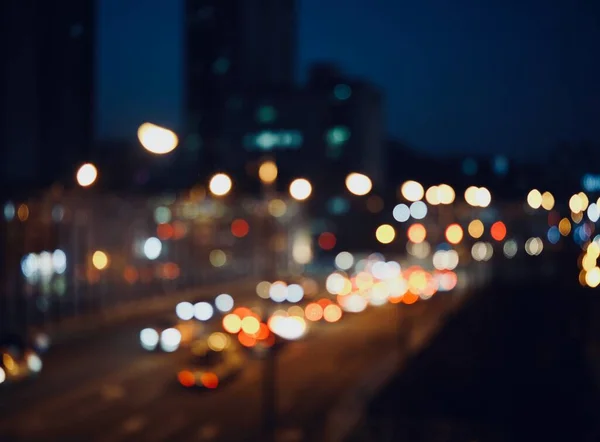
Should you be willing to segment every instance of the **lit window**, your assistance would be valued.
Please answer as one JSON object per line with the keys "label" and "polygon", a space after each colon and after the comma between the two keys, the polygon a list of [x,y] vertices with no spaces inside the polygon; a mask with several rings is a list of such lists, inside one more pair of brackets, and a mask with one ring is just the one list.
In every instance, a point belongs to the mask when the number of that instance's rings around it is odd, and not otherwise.
{"label": "lit window", "polygon": [[476,161],[472,158],[468,158],[463,161],[462,169],[464,174],[467,175],[472,176],[476,174],[478,170],[478,166]]}
{"label": "lit window", "polygon": [[264,131],[255,135],[249,134],[244,137],[244,144],[247,149],[251,150],[256,148],[262,151],[269,151],[276,148],[285,149],[297,149],[301,147],[303,141],[303,137],[301,133],[297,131]]}
{"label": "lit window", "polygon": [[263,124],[270,123],[274,122],[277,117],[277,113],[276,109],[272,106],[262,106],[257,110],[256,114],[256,118],[258,122]]}
{"label": "lit window", "polygon": [[348,212],[350,208],[349,201],[341,197],[335,197],[330,199],[327,204],[327,208],[330,213],[334,215],[342,215]]}
{"label": "lit window", "polygon": [[350,132],[348,128],[344,126],[337,126],[327,131],[326,136],[327,143],[331,146],[338,146],[344,144],[350,137]]}
{"label": "lit window", "polygon": [[509,164],[509,163],[506,157],[502,156],[496,156],[494,159],[493,163],[493,167],[494,171],[497,175],[504,175],[508,172]]}
{"label": "lit window", "polygon": [[334,91],[334,95],[336,99],[341,100],[346,100],[351,97],[352,91],[349,85],[343,84],[339,84],[335,86]]}
{"label": "lit window", "polygon": [[226,73],[229,69],[230,65],[230,60],[225,57],[219,57],[213,64],[213,71],[215,74],[222,75]]}

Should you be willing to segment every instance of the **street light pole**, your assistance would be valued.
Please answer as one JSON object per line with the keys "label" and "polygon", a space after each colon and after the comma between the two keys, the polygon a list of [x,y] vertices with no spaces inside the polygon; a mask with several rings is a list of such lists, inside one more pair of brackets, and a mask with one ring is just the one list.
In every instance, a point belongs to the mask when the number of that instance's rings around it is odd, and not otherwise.
{"label": "street light pole", "polygon": [[277,373],[278,346],[277,341],[268,351],[263,362],[263,414],[262,437],[263,442],[275,442],[276,438],[277,418],[277,393],[276,389],[277,381],[276,377]]}

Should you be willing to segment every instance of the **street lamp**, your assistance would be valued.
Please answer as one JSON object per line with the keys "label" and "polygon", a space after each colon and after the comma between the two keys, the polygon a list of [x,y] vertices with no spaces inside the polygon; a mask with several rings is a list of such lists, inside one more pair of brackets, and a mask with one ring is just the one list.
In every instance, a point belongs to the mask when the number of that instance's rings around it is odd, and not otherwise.
{"label": "street lamp", "polygon": [[289,190],[290,194],[295,200],[299,201],[303,201],[309,198],[312,192],[312,187],[311,183],[307,180],[303,178],[299,178],[294,180],[290,185]]}
{"label": "street lamp", "polygon": [[260,179],[262,183],[266,184],[270,184],[274,183],[277,178],[278,174],[278,170],[277,166],[274,162],[269,160],[262,163],[259,168],[258,174]]}
{"label": "street lamp", "polygon": [[163,127],[147,122],[139,126],[137,133],[140,143],[147,151],[156,155],[164,155],[173,151],[178,145],[179,141],[177,135],[172,131]]}
{"label": "street lamp", "polygon": [[371,179],[367,176],[363,174],[357,173],[350,173],[347,177],[345,181],[346,187],[349,192],[357,196],[363,196],[368,194],[372,189],[372,183]]}
{"label": "street lamp", "polygon": [[264,373],[263,384],[264,388],[263,397],[263,441],[268,442],[274,442],[276,439],[277,400],[276,396],[277,386],[277,356],[279,349],[279,344],[283,341],[293,341],[302,338],[305,334],[308,326],[302,317],[274,315],[267,321],[268,328],[276,337],[276,343],[271,347],[266,356],[264,364]]}
{"label": "street lamp", "polygon": [[227,195],[230,191],[232,187],[232,182],[231,178],[227,175],[223,173],[219,173],[214,175],[211,179],[209,183],[209,189],[212,194],[219,197]]}
{"label": "street lamp", "polygon": [[84,163],[77,171],[76,176],[76,180],[79,186],[84,187],[88,187],[95,183],[96,179],[97,181],[98,173],[97,168],[91,163]]}

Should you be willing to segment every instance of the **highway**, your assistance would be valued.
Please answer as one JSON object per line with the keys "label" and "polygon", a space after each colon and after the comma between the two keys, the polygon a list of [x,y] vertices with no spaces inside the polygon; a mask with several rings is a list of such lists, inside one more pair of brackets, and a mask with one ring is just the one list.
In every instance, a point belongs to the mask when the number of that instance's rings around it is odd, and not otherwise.
{"label": "highway", "polygon": [[[0,391],[0,433],[6,440],[29,441],[67,440],[96,442],[121,441],[233,441],[258,440],[262,416],[263,360],[249,358],[242,372],[228,384],[221,385],[216,391],[187,391],[176,382],[175,374],[185,363],[188,354],[183,350],[170,354],[145,352],[140,348],[138,337],[140,323],[134,323],[104,332],[99,336],[75,342],[48,354],[42,374],[36,381]],[[277,361],[277,422],[282,436],[277,440],[316,440],[328,411],[344,392],[369,373],[369,368],[386,354],[386,350],[398,345],[406,316],[414,317],[409,335],[411,347],[418,347],[438,327],[440,318],[458,305],[465,291],[451,294],[441,293],[428,300],[411,305],[372,307],[359,314],[348,314],[337,324],[317,323],[302,341],[290,343],[280,350]]]}

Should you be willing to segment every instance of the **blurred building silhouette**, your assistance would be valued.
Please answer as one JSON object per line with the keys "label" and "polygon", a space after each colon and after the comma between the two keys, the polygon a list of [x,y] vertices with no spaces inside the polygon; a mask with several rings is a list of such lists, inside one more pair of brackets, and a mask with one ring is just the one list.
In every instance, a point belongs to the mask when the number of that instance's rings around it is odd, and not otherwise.
{"label": "blurred building silhouette", "polygon": [[186,119],[184,147],[177,152],[179,166],[193,170],[201,166],[206,170],[214,170],[219,163],[223,146],[223,115],[226,107],[236,103],[243,91],[270,88],[286,88],[293,85],[296,55],[296,5],[294,0],[224,0],[217,2],[202,0],[185,0],[185,40],[184,63],[185,113]]}
{"label": "blurred building silhouette", "polygon": [[0,167],[4,190],[9,186],[46,186],[57,180],[73,174],[75,164],[86,157],[91,144],[94,102],[94,5],[93,1],[64,0],[59,2],[52,2],[40,0],[6,0],[0,5],[0,39],[3,49],[4,62],[0,71],[0,86],[2,93],[0,120]]}
{"label": "blurred building silhouette", "polygon": [[243,100],[228,108],[226,114],[227,154],[226,163],[228,168],[241,171],[249,161],[270,157],[276,160],[283,180],[304,176],[330,193],[344,188],[345,177],[351,172],[362,172],[371,177],[376,186],[383,186],[385,178],[385,135],[382,94],[376,87],[366,82],[345,77],[335,67],[328,65],[316,65],[311,71],[307,85],[285,90],[265,90],[245,95]]}

